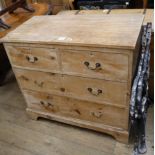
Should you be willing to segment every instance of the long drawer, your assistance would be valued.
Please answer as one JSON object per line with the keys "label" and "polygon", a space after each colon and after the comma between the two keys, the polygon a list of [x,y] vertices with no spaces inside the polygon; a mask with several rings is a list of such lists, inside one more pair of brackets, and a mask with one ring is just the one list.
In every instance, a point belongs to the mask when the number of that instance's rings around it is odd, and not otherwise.
{"label": "long drawer", "polygon": [[81,76],[91,77],[95,78],[99,78],[108,80],[126,82],[128,79],[128,55],[124,54],[115,53],[101,52],[83,51],[69,50],[61,50],[62,72],[69,74],[77,74]]}
{"label": "long drawer", "polygon": [[57,53],[57,49],[53,48],[49,48],[31,47],[24,47],[10,46],[6,46],[7,52],[12,65],[17,67],[21,67],[29,69],[44,70],[50,71],[54,71],[59,72],[60,68]]}
{"label": "long drawer", "polygon": [[94,103],[92,102],[88,102],[80,100],[73,99],[71,98],[54,95],[50,95],[45,93],[41,93],[32,91],[24,91],[24,95],[26,100],[27,100],[28,108],[35,110],[42,111],[40,112],[50,113],[61,116],[66,117],[74,118],[82,120],[85,120],[98,123],[102,123],[106,125],[127,129],[128,125],[128,119],[127,115],[128,111],[127,109],[118,108],[116,107],[99,104]]}
{"label": "long drawer", "polygon": [[14,69],[14,71],[19,82],[22,88],[25,89],[43,92],[49,93],[53,93],[65,96],[91,101],[99,103],[116,105],[124,107],[126,107],[126,100],[128,91],[127,90],[127,84],[125,83],[115,82],[97,79],[93,79],[81,77],[73,76],[58,74],[44,72],[27,70],[18,69]]}

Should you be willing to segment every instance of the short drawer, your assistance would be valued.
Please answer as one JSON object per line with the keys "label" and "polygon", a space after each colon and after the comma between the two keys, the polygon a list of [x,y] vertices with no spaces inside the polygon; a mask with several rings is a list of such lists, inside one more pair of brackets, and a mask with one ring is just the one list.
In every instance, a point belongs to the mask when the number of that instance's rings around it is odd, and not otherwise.
{"label": "short drawer", "polygon": [[59,71],[59,66],[56,49],[53,48],[49,49],[45,48],[29,47],[24,47],[10,46],[6,46],[6,49],[10,60],[13,66],[26,68],[31,69],[43,70],[52,71]]}
{"label": "short drawer", "polygon": [[116,82],[103,80],[99,79],[94,79],[81,77],[61,75],[63,87],[62,85],[62,87],[64,90],[64,94],[66,94],[69,96],[80,98],[84,100],[86,100],[104,104],[110,104],[115,105],[127,107],[127,96],[128,92],[127,83]]}
{"label": "short drawer", "polygon": [[55,95],[51,95],[44,93],[35,92],[31,91],[24,91],[24,95],[26,99],[28,106],[28,108],[46,113],[49,113],[65,117],[76,118],[76,119],[85,120],[92,122],[101,123],[107,125],[121,128],[126,129],[128,128],[128,110],[111,106],[104,105],[98,104],[92,102],[88,102],[80,100]]}
{"label": "short drawer", "polygon": [[36,71],[24,70],[18,69],[14,69],[17,78],[22,88],[25,89],[33,90],[38,91],[49,93],[54,93],[79,99],[91,101],[104,104],[108,104],[117,105],[119,106],[126,107],[127,93],[127,84],[125,83],[115,82],[98,79],[93,79],[81,77],[65,75],[49,73]]}
{"label": "short drawer", "polygon": [[98,52],[78,51],[65,50],[61,50],[62,69],[64,73],[72,74],[89,77],[98,78],[115,81],[127,81],[128,79],[128,55],[124,54],[110,53]]}
{"label": "short drawer", "polygon": [[36,71],[21,69],[14,68],[14,72],[19,84],[22,89],[26,89],[39,91],[44,92],[59,92],[61,89],[61,79],[60,77],[61,75],[53,73],[46,72]]}

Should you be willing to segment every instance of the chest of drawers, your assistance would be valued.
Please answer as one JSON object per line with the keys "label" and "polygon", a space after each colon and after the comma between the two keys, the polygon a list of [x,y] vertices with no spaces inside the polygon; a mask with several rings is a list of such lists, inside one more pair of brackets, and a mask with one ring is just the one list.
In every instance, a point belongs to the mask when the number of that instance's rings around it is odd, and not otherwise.
{"label": "chest of drawers", "polygon": [[37,119],[38,117],[42,117],[98,131],[107,133],[113,136],[120,142],[127,142],[129,134],[129,103],[132,80],[136,66],[140,43],[141,31],[141,27],[143,19],[143,15],[103,15],[99,16],[92,15],[88,16],[73,16],[65,17],[57,16],[35,17],[25,23],[20,27],[3,38],[4,45],[19,85],[27,103],[27,112],[32,119]]}

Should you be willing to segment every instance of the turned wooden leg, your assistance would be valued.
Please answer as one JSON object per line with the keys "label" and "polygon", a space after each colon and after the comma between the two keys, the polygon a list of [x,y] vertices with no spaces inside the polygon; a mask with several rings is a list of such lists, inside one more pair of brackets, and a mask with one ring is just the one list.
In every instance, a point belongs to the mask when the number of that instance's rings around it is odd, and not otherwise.
{"label": "turned wooden leg", "polygon": [[28,109],[26,109],[26,112],[29,118],[33,120],[38,120],[39,116],[38,114],[33,112]]}

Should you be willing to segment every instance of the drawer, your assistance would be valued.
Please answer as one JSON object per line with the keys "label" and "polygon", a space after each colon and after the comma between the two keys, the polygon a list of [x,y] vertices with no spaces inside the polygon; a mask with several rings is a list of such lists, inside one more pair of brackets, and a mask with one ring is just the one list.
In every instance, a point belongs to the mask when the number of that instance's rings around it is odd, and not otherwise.
{"label": "drawer", "polygon": [[127,81],[128,79],[128,55],[123,54],[98,52],[79,51],[63,50],[61,51],[62,69],[64,73],[73,74],[89,77],[98,78],[115,81]]}
{"label": "drawer", "polygon": [[36,110],[47,113],[51,113],[57,115],[65,117],[76,118],[76,119],[85,120],[92,122],[101,123],[103,124],[121,128],[126,129],[127,129],[128,125],[128,110],[111,106],[104,105],[98,104],[92,102],[88,102],[61,96],[62,97],[55,95],[51,95],[43,93],[36,92],[30,91],[24,91],[24,95],[27,101],[28,107],[28,108]]}
{"label": "drawer", "polygon": [[7,46],[6,45],[6,49],[10,60],[13,66],[26,68],[31,69],[43,70],[52,71],[59,71],[59,66],[56,49],[39,48],[25,47]]}
{"label": "drawer", "polygon": [[115,82],[98,79],[93,79],[81,77],[72,76],[56,74],[43,72],[26,70],[16,69],[15,70],[16,76],[22,88],[25,89],[33,90],[38,91],[49,93],[54,93],[79,99],[91,101],[104,104],[109,104],[116,105],[124,107],[126,107],[127,89],[127,84],[125,83]]}
{"label": "drawer", "polygon": [[60,75],[58,74],[45,72],[37,71],[28,70],[20,69],[14,69],[15,75],[19,83],[21,88],[24,89],[34,90],[44,92],[59,92],[59,91],[61,87],[61,82]]}
{"label": "drawer", "polygon": [[103,80],[99,79],[95,79],[80,77],[70,76],[62,75],[62,82],[63,86],[61,87],[65,90],[64,91],[63,93],[73,97],[77,97],[81,99],[95,102],[105,104],[105,103],[108,104],[116,105],[124,107],[126,107],[127,97],[128,92],[127,89],[127,83],[116,82]]}

